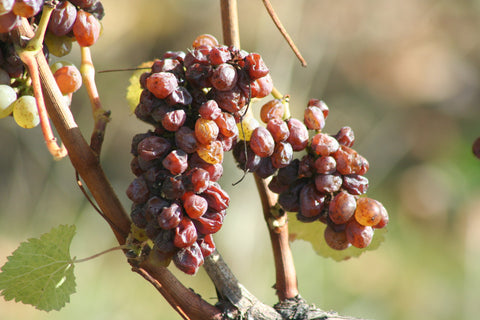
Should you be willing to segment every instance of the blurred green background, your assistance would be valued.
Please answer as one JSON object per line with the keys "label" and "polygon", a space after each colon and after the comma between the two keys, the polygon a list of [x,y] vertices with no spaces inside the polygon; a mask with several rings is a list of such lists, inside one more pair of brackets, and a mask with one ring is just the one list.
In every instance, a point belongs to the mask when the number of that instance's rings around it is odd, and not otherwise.
{"label": "blurred green background", "polygon": [[[302,68],[271,21],[260,0],[242,0],[238,3],[242,49],[261,53],[270,69],[276,87],[284,94],[290,94],[294,116],[300,117],[309,98],[322,98],[331,107],[325,131],[334,134],[341,126],[350,125],[357,137],[355,148],[369,160],[370,197],[380,200],[389,211],[390,219],[386,240],[379,249],[340,263],[316,255],[308,243],[297,241],[292,244],[301,295],[311,304],[346,315],[376,319],[478,319],[480,306],[480,161],[472,156],[471,145],[480,132],[480,1],[394,0],[374,1],[318,0],[272,1],[280,18],[308,62],[308,68]],[[72,256],[85,257],[116,245],[107,225],[89,205],[75,183],[73,170],[68,159],[54,163],[45,148],[40,129],[22,130],[9,118],[0,120],[0,266],[21,241],[41,234],[60,224],[76,224],[78,229],[71,248]],[[103,19],[104,33],[91,51],[97,70],[131,67],[160,56],[167,50],[185,50],[198,34],[211,33],[221,40],[220,1],[182,0],[145,1],[103,0],[107,15]],[[66,307],[59,312],[44,313],[29,306],[0,300],[0,319],[112,319],[180,319],[153,287],[129,269],[122,254],[116,252],[76,266],[77,290]],[[276,301],[271,250],[252,176],[233,188],[241,173],[227,156],[223,185],[232,198],[224,228],[215,237],[217,247],[240,281],[261,300],[272,306]],[[102,158],[102,164],[122,202],[130,207],[124,191],[134,176],[129,172],[131,136],[149,129],[130,113],[125,98],[130,72],[97,74],[97,82],[104,106],[112,111],[112,122],[108,125]],[[93,128],[86,91],[82,89],[74,96],[72,110],[80,127],[88,139]],[[203,269],[193,278],[171,269],[186,284],[214,304],[215,291]],[[79,65],[79,50],[76,46],[73,53],[64,58]]]}

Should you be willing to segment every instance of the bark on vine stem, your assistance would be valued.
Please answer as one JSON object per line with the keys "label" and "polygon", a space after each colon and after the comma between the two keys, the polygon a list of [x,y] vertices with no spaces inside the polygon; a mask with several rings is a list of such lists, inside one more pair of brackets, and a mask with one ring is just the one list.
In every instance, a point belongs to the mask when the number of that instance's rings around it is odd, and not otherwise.
{"label": "bark on vine stem", "polygon": [[[99,162],[98,156],[90,147],[84,138],[69,108],[65,104],[64,100],[52,74],[49,66],[41,49],[36,56],[47,111],[61,139],[68,151],[68,155],[73,166],[85,183],[110,226],[119,244],[125,244],[130,230],[131,223],[129,218],[105,174]],[[186,319],[219,319],[221,314],[220,310],[211,305],[181,283],[166,267],[153,265],[148,260],[139,266],[134,265],[133,271],[137,272],[154,285],[174,309]],[[22,23],[17,30],[21,38],[31,38],[34,33],[30,25],[26,19],[22,19]]]}

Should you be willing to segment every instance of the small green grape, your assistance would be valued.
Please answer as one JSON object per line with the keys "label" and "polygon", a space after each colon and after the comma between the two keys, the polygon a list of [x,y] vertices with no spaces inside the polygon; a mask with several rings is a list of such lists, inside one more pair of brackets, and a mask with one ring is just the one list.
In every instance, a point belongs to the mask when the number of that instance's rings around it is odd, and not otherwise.
{"label": "small green grape", "polygon": [[45,35],[45,42],[48,47],[50,53],[55,56],[58,57],[62,57],[70,53],[72,49],[72,38],[67,36],[57,36],[51,33],[52,32],[47,32]]}
{"label": "small green grape", "polygon": [[8,116],[12,113],[13,107],[13,102],[17,99],[17,95],[14,89],[7,85],[0,85],[0,119]]}
{"label": "small green grape", "polygon": [[32,96],[25,95],[16,100],[13,104],[13,115],[14,119],[19,126],[29,129],[37,126],[40,122],[36,101],[34,97]]}

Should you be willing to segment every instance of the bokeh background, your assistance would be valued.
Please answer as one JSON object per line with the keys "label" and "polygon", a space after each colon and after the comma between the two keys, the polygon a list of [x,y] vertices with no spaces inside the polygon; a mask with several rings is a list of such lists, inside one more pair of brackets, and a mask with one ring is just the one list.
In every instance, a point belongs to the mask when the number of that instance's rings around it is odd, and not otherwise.
{"label": "bokeh background", "polygon": [[[239,8],[241,42],[244,49],[261,53],[280,92],[290,95],[294,116],[300,117],[309,98],[322,98],[331,107],[325,131],[334,134],[342,126],[349,125],[354,129],[357,140],[355,148],[370,161],[370,187],[368,195],[383,202],[391,215],[385,242],[378,249],[341,263],[317,256],[308,243],[297,241],[292,243],[301,295],[312,304],[347,315],[375,319],[478,319],[480,311],[480,161],[472,156],[471,145],[480,132],[480,2],[463,0],[346,1],[316,0],[272,1],[280,18],[308,62],[308,68],[301,67],[270,19],[260,0],[240,0]],[[85,257],[116,245],[107,225],[89,205],[75,183],[73,170],[68,159],[54,163],[46,150],[39,128],[28,130],[17,127],[11,118],[0,120],[0,266],[21,241],[41,234],[60,224],[77,224],[77,234],[72,243],[71,256]],[[103,21],[104,33],[92,51],[97,70],[131,67],[160,56],[167,50],[185,50],[197,35],[208,32],[221,39],[220,1],[182,0],[147,1],[103,0],[107,15]],[[180,319],[153,287],[131,271],[121,253],[115,252],[76,266],[77,290],[66,307],[59,312],[44,313],[29,306],[0,300],[0,319],[70,319]],[[240,281],[261,300],[272,305],[277,301],[273,291],[274,273],[270,246],[252,176],[233,187],[242,174],[227,156],[223,184],[231,197],[231,206],[224,227],[215,237],[218,248]],[[124,192],[133,177],[129,170],[131,136],[149,129],[130,113],[125,98],[130,72],[97,74],[97,82],[104,106],[112,111],[101,160],[107,174],[125,206],[130,204]],[[72,110],[85,136],[90,137],[92,122],[86,91],[82,89],[74,96]],[[170,269],[186,284],[213,304],[216,292],[202,269],[194,278]],[[73,53],[62,59],[80,63],[76,46]]]}

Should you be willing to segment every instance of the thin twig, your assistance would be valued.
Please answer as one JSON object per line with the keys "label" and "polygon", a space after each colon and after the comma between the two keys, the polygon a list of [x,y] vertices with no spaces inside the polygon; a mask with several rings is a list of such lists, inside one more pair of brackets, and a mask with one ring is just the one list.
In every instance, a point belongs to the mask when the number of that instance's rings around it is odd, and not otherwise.
{"label": "thin twig", "polygon": [[307,66],[307,63],[296,46],[294,42],[282,24],[269,0],[262,0],[267,11],[271,17],[274,23],[289,45],[301,63],[302,66],[305,67]]}
{"label": "thin twig", "polygon": [[90,49],[89,47],[81,47],[81,66],[80,70],[82,75],[84,86],[86,87],[92,108],[92,112],[94,120],[94,127],[92,132],[90,145],[93,150],[99,157],[105,134],[106,125],[110,120],[110,111],[105,111],[102,106],[95,81],[95,70],[92,59]]}

